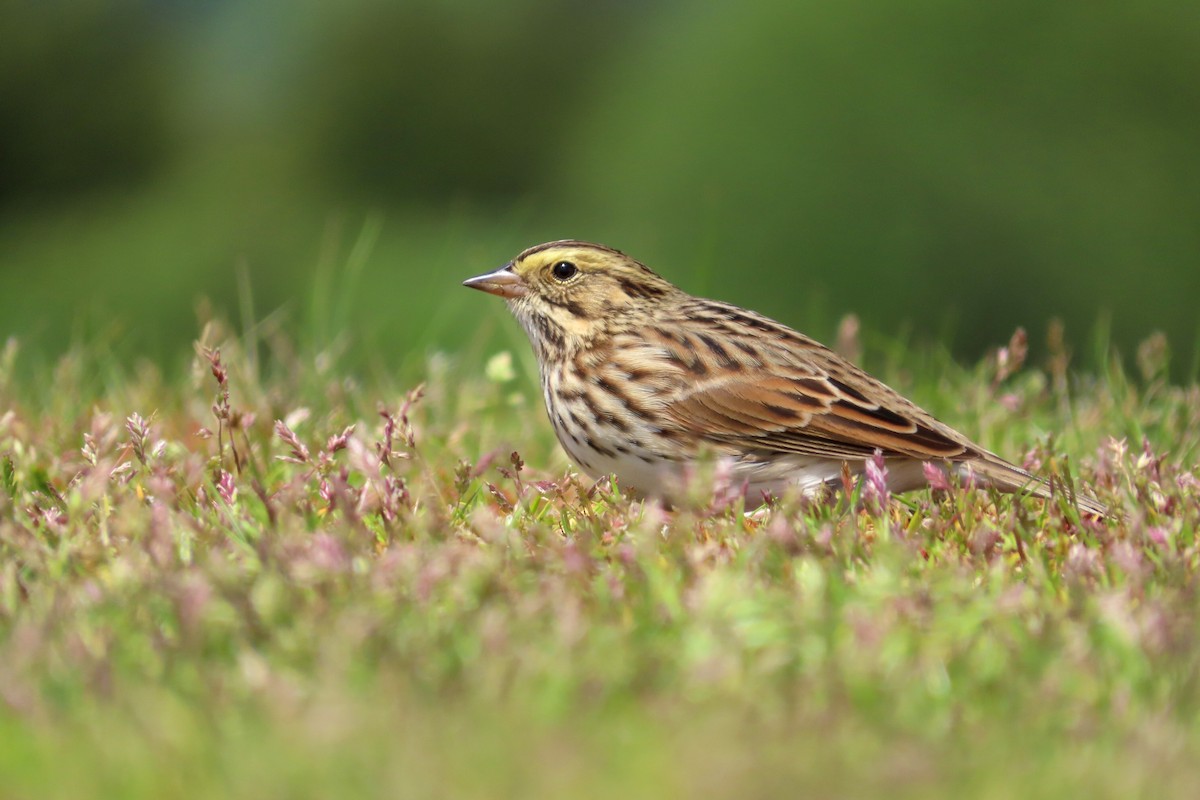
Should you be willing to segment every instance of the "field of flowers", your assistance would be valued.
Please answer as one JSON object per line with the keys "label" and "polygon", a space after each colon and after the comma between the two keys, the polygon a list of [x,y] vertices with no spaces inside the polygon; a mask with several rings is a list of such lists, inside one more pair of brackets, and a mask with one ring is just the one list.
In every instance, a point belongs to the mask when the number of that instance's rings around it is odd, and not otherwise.
{"label": "field of flowers", "polygon": [[895,497],[859,484],[819,502],[787,496],[762,512],[746,513],[713,464],[698,464],[692,498],[671,510],[576,474],[556,447],[532,382],[505,351],[478,360],[432,357],[419,386],[341,374],[336,353],[300,353],[283,340],[239,338],[210,325],[178,376],[78,347],[55,363],[26,363],[15,340],[0,355],[0,793],[7,797],[520,796],[706,797],[791,795],[1192,797],[1200,780],[1200,472],[1200,388],[1168,381],[1165,342],[1150,339],[1127,368],[1113,355],[1098,376],[1075,375],[1062,348],[1041,365],[1025,365],[1021,337],[970,370],[930,354],[866,355],[889,382],[999,453],[1096,495],[1115,510],[1112,520],[1082,520],[1068,502],[1021,500],[953,484]]}

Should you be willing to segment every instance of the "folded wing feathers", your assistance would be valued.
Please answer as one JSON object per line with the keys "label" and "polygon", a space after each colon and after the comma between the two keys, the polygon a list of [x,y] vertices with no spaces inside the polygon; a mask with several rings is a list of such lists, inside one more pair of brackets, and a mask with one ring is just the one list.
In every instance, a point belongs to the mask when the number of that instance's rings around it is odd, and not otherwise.
{"label": "folded wing feathers", "polygon": [[[866,460],[878,449],[887,457],[945,460],[962,464],[996,486],[1051,498],[1059,489],[981,448],[872,377],[814,341],[770,321],[738,311],[739,320],[759,321],[763,333],[785,336],[787,346],[734,337],[730,347],[718,347],[702,339],[703,350],[683,336],[634,337],[626,342],[617,360],[630,360],[633,369],[656,372],[654,403],[685,432],[713,441],[743,448],[848,460]],[[1084,511],[1103,516],[1109,513],[1101,503],[1081,494],[1072,498]],[[696,371],[695,360],[708,360],[711,368]],[[795,350],[802,347],[803,360]]]}
{"label": "folded wing feathers", "polygon": [[976,454],[973,447],[938,429],[938,422],[921,420],[920,411],[901,400],[893,407],[882,407],[845,383],[810,371],[796,376],[717,373],[720,377],[688,385],[668,405],[668,413],[685,428],[714,440],[732,442],[763,449],[854,459],[866,458],[877,448],[890,456],[952,459]]}

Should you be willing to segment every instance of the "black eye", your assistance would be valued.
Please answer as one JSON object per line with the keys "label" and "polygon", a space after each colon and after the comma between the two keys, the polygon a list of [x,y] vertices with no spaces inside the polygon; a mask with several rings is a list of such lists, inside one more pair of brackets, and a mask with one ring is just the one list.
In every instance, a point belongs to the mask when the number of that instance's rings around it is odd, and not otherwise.
{"label": "black eye", "polygon": [[555,263],[552,269],[552,273],[557,280],[565,281],[574,276],[578,272],[577,268],[573,263],[566,261],[562,261]]}

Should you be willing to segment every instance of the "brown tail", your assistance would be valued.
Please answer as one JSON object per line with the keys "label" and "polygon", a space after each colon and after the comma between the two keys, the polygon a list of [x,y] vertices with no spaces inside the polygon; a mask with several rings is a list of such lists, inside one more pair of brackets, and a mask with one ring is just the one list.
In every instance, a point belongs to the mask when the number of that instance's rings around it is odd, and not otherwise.
{"label": "brown tail", "polygon": [[985,484],[1004,491],[1020,494],[1029,494],[1051,500],[1065,495],[1070,503],[1074,504],[1084,513],[1103,518],[1111,517],[1112,513],[1106,506],[1090,496],[1058,482],[1045,481],[989,452],[981,458],[960,463],[959,468],[963,474],[973,473],[976,478],[982,478]]}

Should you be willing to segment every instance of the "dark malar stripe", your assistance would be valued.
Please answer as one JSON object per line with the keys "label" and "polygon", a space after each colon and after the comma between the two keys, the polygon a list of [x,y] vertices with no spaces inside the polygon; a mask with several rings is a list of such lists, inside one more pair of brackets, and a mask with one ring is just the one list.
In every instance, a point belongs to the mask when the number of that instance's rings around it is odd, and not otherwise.
{"label": "dark malar stripe", "polygon": [[591,320],[590,315],[578,303],[573,300],[559,300],[547,297],[545,300],[552,305],[563,308],[576,317],[585,320]]}
{"label": "dark malar stripe", "polygon": [[532,317],[535,326],[538,330],[542,338],[552,349],[561,350],[565,343],[563,331],[549,319],[543,315],[537,314]]}

